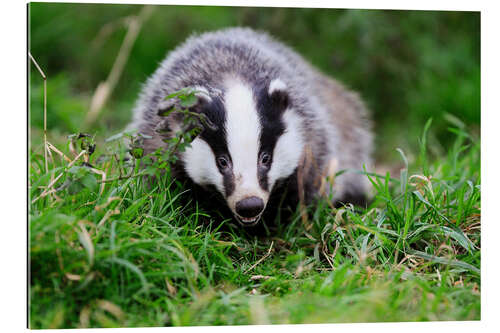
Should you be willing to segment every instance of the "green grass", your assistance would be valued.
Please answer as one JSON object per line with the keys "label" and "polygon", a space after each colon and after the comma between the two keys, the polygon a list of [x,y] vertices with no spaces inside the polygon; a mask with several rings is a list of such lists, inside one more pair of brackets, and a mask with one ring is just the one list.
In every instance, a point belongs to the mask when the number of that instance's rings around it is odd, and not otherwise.
{"label": "green grass", "polygon": [[[400,158],[407,164],[397,179],[386,175],[369,175],[374,191],[374,200],[366,210],[346,206],[335,211],[324,199],[308,208],[309,216],[305,224],[297,210],[289,221],[281,220],[273,232],[262,236],[252,235],[231,221],[211,216],[190,199],[190,191],[166,175],[157,179],[152,187],[141,176],[108,182],[100,194],[100,177],[78,163],[72,168],[55,154],[49,165],[50,173],[45,173],[41,144],[35,142],[31,148],[29,186],[30,202],[40,196],[52,177],[63,174],[54,187],[59,189],[54,196],[48,195],[30,204],[29,213],[30,289],[30,328],[45,328],[256,324],[265,323],[306,323],[452,320],[480,320],[480,140],[470,135],[461,123],[454,121],[459,125],[449,129],[456,140],[444,156],[433,157],[426,141],[427,125],[420,141],[421,149],[410,163],[400,149]],[[90,161],[97,169],[106,170],[108,179],[119,176],[119,169],[128,167],[109,156],[122,152],[115,143],[103,143],[100,137]],[[69,148],[60,141],[57,147],[70,157]]]}

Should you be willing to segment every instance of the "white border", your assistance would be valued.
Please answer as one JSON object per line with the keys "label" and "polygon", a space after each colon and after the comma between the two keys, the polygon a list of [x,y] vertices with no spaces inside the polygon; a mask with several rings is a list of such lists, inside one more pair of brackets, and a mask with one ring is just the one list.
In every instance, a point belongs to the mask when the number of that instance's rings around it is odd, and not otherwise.
{"label": "white border", "polygon": [[[494,209],[499,206],[495,193],[500,188],[498,172],[499,141],[498,130],[500,108],[498,94],[500,73],[498,63],[500,57],[498,37],[500,30],[498,6],[494,1],[462,1],[455,0],[427,1],[352,0],[322,1],[238,1],[234,0],[188,1],[78,1],[88,3],[184,4],[203,5],[262,6],[387,9],[448,10],[466,10],[481,11],[482,27],[481,41],[482,129],[482,269],[482,320],[478,322],[449,322],[370,324],[298,325],[202,327],[204,331],[250,331],[265,329],[289,331],[317,330],[322,331],[341,330],[379,332],[407,332],[438,331],[469,332],[473,330],[492,331],[498,318],[499,304],[498,270],[500,222]],[[1,196],[3,222],[1,248],[2,259],[1,288],[1,308],[2,318],[1,327],[13,331],[25,330],[26,318],[26,160],[26,3],[4,1],[1,6],[2,20],[2,53],[1,70],[2,114],[4,118],[0,123],[2,150],[1,176],[3,176]],[[200,328],[168,328],[169,331],[200,331]],[[152,328],[148,330],[165,330],[165,328]],[[88,329],[77,332],[94,332]],[[63,333],[70,330],[57,330]],[[139,329],[126,329],[134,331]]]}
{"label": "white border", "polygon": [[237,6],[260,7],[280,7],[325,8],[347,8],[370,9],[402,9],[427,10],[478,11],[488,6],[485,1],[472,1],[458,0],[454,1],[448,0],[435,1],[431,0],[409,1],[385,0],[336,0],[332,1],[322,0],[286,0],[282,1],[276,0],[196,0],[176,0],[172,1],[160,0],[131,0],[111,1],[107,0],[103,1],[76,1],[54,0],[52,1],[36,1],[39,2],[55,2],[65,3],[69,2],[86,3],[146,4],[169,5],[196,5],[219,6]]}

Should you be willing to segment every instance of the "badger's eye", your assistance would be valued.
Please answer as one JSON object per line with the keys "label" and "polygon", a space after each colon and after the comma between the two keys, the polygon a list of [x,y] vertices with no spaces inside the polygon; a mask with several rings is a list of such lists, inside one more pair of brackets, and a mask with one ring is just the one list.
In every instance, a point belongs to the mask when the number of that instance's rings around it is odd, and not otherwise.
{"label": "badger's eye", "polygon": [[264,167],[269,167],[271,162],[271,157],[269,153],[263,152],[260,157],[260,164]]}
{"label": "badger's eye", "polygon": [[230,163],[227,157],[225,156],[220,156],[216,159],[217,163],[217,164],[220,170],[224,171],[228,169],[230,167]]}

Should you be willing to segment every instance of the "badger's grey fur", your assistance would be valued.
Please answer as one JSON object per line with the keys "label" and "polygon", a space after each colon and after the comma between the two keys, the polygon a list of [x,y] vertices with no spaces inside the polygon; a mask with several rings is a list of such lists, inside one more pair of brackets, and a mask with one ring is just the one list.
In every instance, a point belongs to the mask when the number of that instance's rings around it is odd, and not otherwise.
{"label": "badger's grey fur", "polygon": [[[288,191],[307,202],[324,192],[335,201],[358,201],[365,196],[367,189],[367,178],[355,171],[371,165],[372,136],[366,108],[356,93],[349,91],[336,81],[320,73],[289,48],[265,34],[242,28],[232,28],[191,37],[169,54],[146,84],[134,111],[134,120],[131,127],[152,138],[144,140],[145,153],[150,153],[165,145],[163,139],[174,134],[178,130],[179,114],[161,118],[157,113],[172,107],[172,100],[165,100],[166,96],[187,87],[196,89],[199,102],[193,111],[204,113],[211,121],[214,128],[205,128],[186,152],[181,153],[179,169],[184,171],[191,180],[202,186],[215,186],[239,221],[248,224],[256,223],[275,189],[287,181]],[[344,169],[349,170],[332,180],[327,175]],[[160,133],[159,128],[168,130]]]}

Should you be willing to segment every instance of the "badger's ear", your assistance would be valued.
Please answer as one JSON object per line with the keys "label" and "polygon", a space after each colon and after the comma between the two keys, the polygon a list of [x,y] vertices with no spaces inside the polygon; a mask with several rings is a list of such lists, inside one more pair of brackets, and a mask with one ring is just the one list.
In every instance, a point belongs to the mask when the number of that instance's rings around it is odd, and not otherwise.
{"label": "badger's ear", "polygon": [[273,107],[282,112],[288,108],[289,104],[289,95],[287,91],[287,86],[281,79],[277,78],[271,81],[269,85],[268,91]]}
{"label": "badger's ear", "polygon": [[170,113],[176,108],[183,109],[188,109],[193,112],[200,112],[205,104],[209,104],[212,100],[208,91],[206,88],[199,86],[195,86],[191,87],[188,87],[168,96],[163,100],[159,103],[157,113],[160,116],[166,116]]}
{"label": "badger's ear", "polygon": [[202,126],[212,128],[214,126],[203,112],[212,101],[208,89],[198,86],[186,88],[179,92],[174,94],[167,99],[161,101],[158,106],[157,113],[160,116],[164,118],[157,126],[156,131],[166,133],[170,132],[173,133],[180,131],[190,130],[192,126],[185,128],[184,118],[187,114],[182,110],[189,110],[191,113],[198,114],[198,119],[195,114],[190,115],[197,124],[199,124],[194,126]]}

